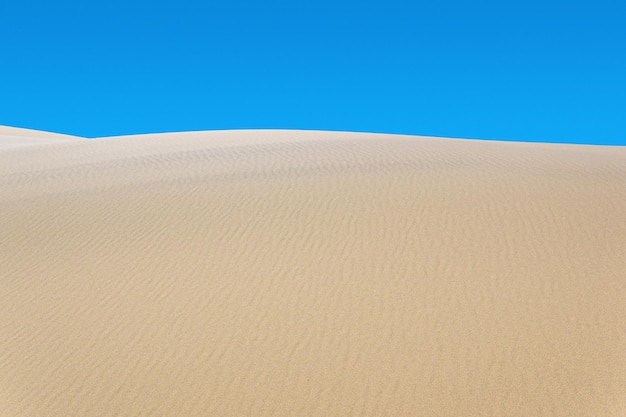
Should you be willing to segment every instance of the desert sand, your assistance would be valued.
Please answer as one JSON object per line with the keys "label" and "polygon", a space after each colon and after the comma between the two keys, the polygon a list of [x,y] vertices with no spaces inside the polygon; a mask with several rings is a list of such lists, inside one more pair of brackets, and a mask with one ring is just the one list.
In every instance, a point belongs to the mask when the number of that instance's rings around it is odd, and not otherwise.
{"label": "desert sand", "polygon": [[4,126],[0,126],[0,149],[13,146],[20,146],[30,144],[39,144],[70,140],[83,139],[79,137],[55,133],[26,129]]}
{"label": "desert sand", "polygon": [[0,154],[0,415],[18,417],[119,416],[520,416],[626,416],[626,147],[524,143],[313,131],[216,131],[129,136],[89,140],[2,128]]}

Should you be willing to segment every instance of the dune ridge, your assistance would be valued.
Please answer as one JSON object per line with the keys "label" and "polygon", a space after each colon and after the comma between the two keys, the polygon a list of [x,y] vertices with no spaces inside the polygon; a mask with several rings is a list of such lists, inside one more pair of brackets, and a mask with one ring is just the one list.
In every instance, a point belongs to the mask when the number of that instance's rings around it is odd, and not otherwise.
{"label": "dune ridge", "polygon": [[501,142],[342,132],[249,130],[171,133],[0,147],[0,414],[12,416],[381,416],[625,416],[626,412],[626,147]]}
{"label": "dune ridge", "polygon": [[55,143],[61,141],[75,140],[84,138],[75,136],[36,130],[5,126],[0,126],[0,149],[10,147],[38,144]]}

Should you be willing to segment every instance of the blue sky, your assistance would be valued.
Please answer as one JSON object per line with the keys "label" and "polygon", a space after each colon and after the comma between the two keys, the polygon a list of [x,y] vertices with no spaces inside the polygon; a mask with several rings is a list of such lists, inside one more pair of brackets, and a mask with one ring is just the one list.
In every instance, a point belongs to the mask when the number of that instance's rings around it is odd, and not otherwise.
{"label": "blue sky", "polygon": [[364,131],[507,140],[613,144],[626,144],[626,3],[622,0],[571,1],[537,0],[348,1],[336,0],[281,1],[232,0],[219,2],[179,0],[175,2],[119,0],[89,2],[20,0],[0,3],[0,124],[54,131],[90,137],[168,131],[250,128],[272,128]]}

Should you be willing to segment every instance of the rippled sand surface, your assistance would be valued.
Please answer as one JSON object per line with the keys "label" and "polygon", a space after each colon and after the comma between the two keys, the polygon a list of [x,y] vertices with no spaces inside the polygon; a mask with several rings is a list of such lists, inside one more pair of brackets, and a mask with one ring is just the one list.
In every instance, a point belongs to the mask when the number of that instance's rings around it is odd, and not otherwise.
{"label": "rippled sand surface", "polygon": [[459,140],[391,135],[304,131],[222,131],[145,135],[88,140],[23,133],[4,127],[0,132],[0,244],[0,415],[17,417],[118,416],[568,416],[626,416],[626,148]]}

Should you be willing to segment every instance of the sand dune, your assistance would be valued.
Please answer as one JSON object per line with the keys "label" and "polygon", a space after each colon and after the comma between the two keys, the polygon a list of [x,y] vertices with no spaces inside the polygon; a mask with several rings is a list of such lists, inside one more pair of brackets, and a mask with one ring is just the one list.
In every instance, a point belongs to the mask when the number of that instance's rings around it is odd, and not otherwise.
{"label": "sand dune", "polygon": [[54,143],[54,142],[80,139],[84,139],[79,137],[55,133],[26,129],[4,126],[0,126],[0,149],[18,146],[35,144]]}
{"label": "sand dune", "polygon": [[[78,140],[0,148],[0,415],[5,416],[559,416],[626,416],[626,148],[495,142],[390,135],[302,131],[217,131]],[[0,136],[19,136],[2,129]]]}

